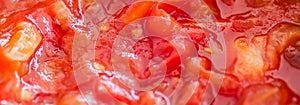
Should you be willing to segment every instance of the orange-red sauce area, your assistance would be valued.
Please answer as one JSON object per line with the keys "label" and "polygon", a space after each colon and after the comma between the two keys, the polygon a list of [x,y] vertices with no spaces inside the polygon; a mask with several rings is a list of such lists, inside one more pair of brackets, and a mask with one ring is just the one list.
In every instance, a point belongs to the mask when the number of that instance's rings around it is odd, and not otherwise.
{"label": "orange-red sauce area", "polygon": [[[8,105],[13,104],[23,104],[27,105],[38,104],[77,105],[95,104],[154,105],[171,105],[175,104],[198,105],[205,104],[224,105],[300,105],[300,0],[179,0],[143,0],[139,1],[131,0],[0,0],[0,104]],[[76,55],[79,51],[82,56],[94,57],[90,60],[84,59],[78,60]],[[80,47],[88,45],[91,41],[92,51]],[[213,55],[221,52],[225,53],[219,58],[214,58]],[[219,70],[219,63],[225,64],[223,69]],[[96,75],[96,80],[91,76],[82,76],[86,74]],[[216,27],[205,27],[209,23]],[[85,69],[83,65],[91,65]]]}

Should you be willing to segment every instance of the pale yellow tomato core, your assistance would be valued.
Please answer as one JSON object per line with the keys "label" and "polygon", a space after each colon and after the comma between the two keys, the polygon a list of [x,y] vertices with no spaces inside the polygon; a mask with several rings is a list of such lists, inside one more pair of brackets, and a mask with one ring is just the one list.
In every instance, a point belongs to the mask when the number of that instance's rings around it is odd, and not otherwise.
{"label": "pale yellow tomato core", "polygon": [[5,55],[13,60],[16,60],[21,61],[28,60],[29,57],[33,54],[35,50],[38,46],[42,39],[42,37],[35,26],[30,23],[26,22],[21,22],[16,24],[15,30],[8,44]]}

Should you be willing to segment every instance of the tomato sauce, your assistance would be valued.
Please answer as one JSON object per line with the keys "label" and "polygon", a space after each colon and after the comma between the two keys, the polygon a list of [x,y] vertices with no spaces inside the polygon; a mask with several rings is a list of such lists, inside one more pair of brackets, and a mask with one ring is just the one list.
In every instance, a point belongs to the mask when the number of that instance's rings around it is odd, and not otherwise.
{"label": "tomato sauce", "polygon": [[56,104],[61,105],[72,104],[77,105],[96,104],[161,105],[185,104],[190,105],[206,104],[253,105],[260,104],[283,105],[300,105],[300,87],[298,83],[300,72],[300,4],[299,0],[166,0],[137,1],[133,0],[52,0],[0,0],[0,104]]}

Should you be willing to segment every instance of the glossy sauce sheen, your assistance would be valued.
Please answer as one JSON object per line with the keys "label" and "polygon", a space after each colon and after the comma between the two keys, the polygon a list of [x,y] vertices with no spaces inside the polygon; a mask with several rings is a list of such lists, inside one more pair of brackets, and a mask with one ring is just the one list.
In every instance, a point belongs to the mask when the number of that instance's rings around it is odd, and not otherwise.
{"label": "glossy sauce sheen", "polygon": [[[141,105],[166,104],[170,103],[194,105],[210,102],[204,95],[207,91],[209,81],[219,85],[218,95],[210,104],[249,105],[300,105],[300,59],[300,0],[203,0],[217,19],[216,23],[219,27],[226,42],[218,46],[226,46],[226,71],[213,70],[216,66],[209,56],[215,52],[210,48],[209,41],[212,37],[207,30],[197,25],[196,21],[189,14],[170,4],[155,1],[146,1],[130,4],[126,4],[130,1],[100,0],[9,0],[0,0],[0,104],[54,104],[63,105],[72,104],[76,105],[93,104],[120,104]],[[75,35],[82,32],[95,34],[90,24],[95,25],[97,31],[96,40],[94,61],[84,62],[93,67],[98,72],[94,72],[99,78],[97,83],[90,78],[75,77],[73,65],[73,44]],[[128,73],[141,80],[146,80],[152,76],[165,74],[158,85],[148,91],[135,90],[125,85],[117,79],[128,79]],[[183,77],[193,75],[198,75],[182,87],[184,92],[176,93],[176,98],[167,98],[173,95]],[[123,42],[117,42],[119,33],[128,33],[133,36],[123,36],[128,43],[133,40],[139,40],[132,45],[132,49],[126,50],[128,46],[122,47]],[[121,29],[132,29],[128,24],[137,23],[143,18],[153,16],[160,18],[146,18],[143,27],[134,28],[128,32]],[[174,35],[174,30],[183,30],[186,36]],[[185,4],[185,0],[165,0],[172,3]],[[112,63],[120,63],[121,71],[114,70]],[[85,87],[90,88],[93,93],[86,94],[80,90]],[[185,8],[195,11],[199,8],[189,5]],[[186,102],[182,99],[191,91],[191,96]],[[174,43],[160,37],[171,36],[171,40],[176,40]],[[123,63],[129,63],[129,69],[122,68]],[[153,35],[140,39],[145,33]],[[115,57],[114,53],[125,55],[121,57]],[[138,87],[147,86],[151,83],[144,83]],[[224,76],[220,85],[217,81],[221,81],[220,76]],[[188,71],[192,74],[183,74]],[[77,82],[78,78],[84,81]],[[111,97],[105,96],[107,92]]]}

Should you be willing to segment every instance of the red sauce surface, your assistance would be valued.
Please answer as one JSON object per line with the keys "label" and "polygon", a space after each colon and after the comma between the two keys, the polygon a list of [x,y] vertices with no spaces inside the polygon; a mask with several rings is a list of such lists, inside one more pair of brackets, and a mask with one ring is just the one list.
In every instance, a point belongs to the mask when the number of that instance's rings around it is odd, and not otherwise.
{"label": "red sauce surface", "polygon": [[203,0],[203,2],[190,0],[135,1],[131,0],[19,0],[0,0],[0,104],[56,104],[60,105],[71,104],[77,105],[86,104],[113,104],[146,105],[179,104],[196,105],[200,104],[231,105],[300,105],[300,87],[299,83],[300,77],[300,0]]}

